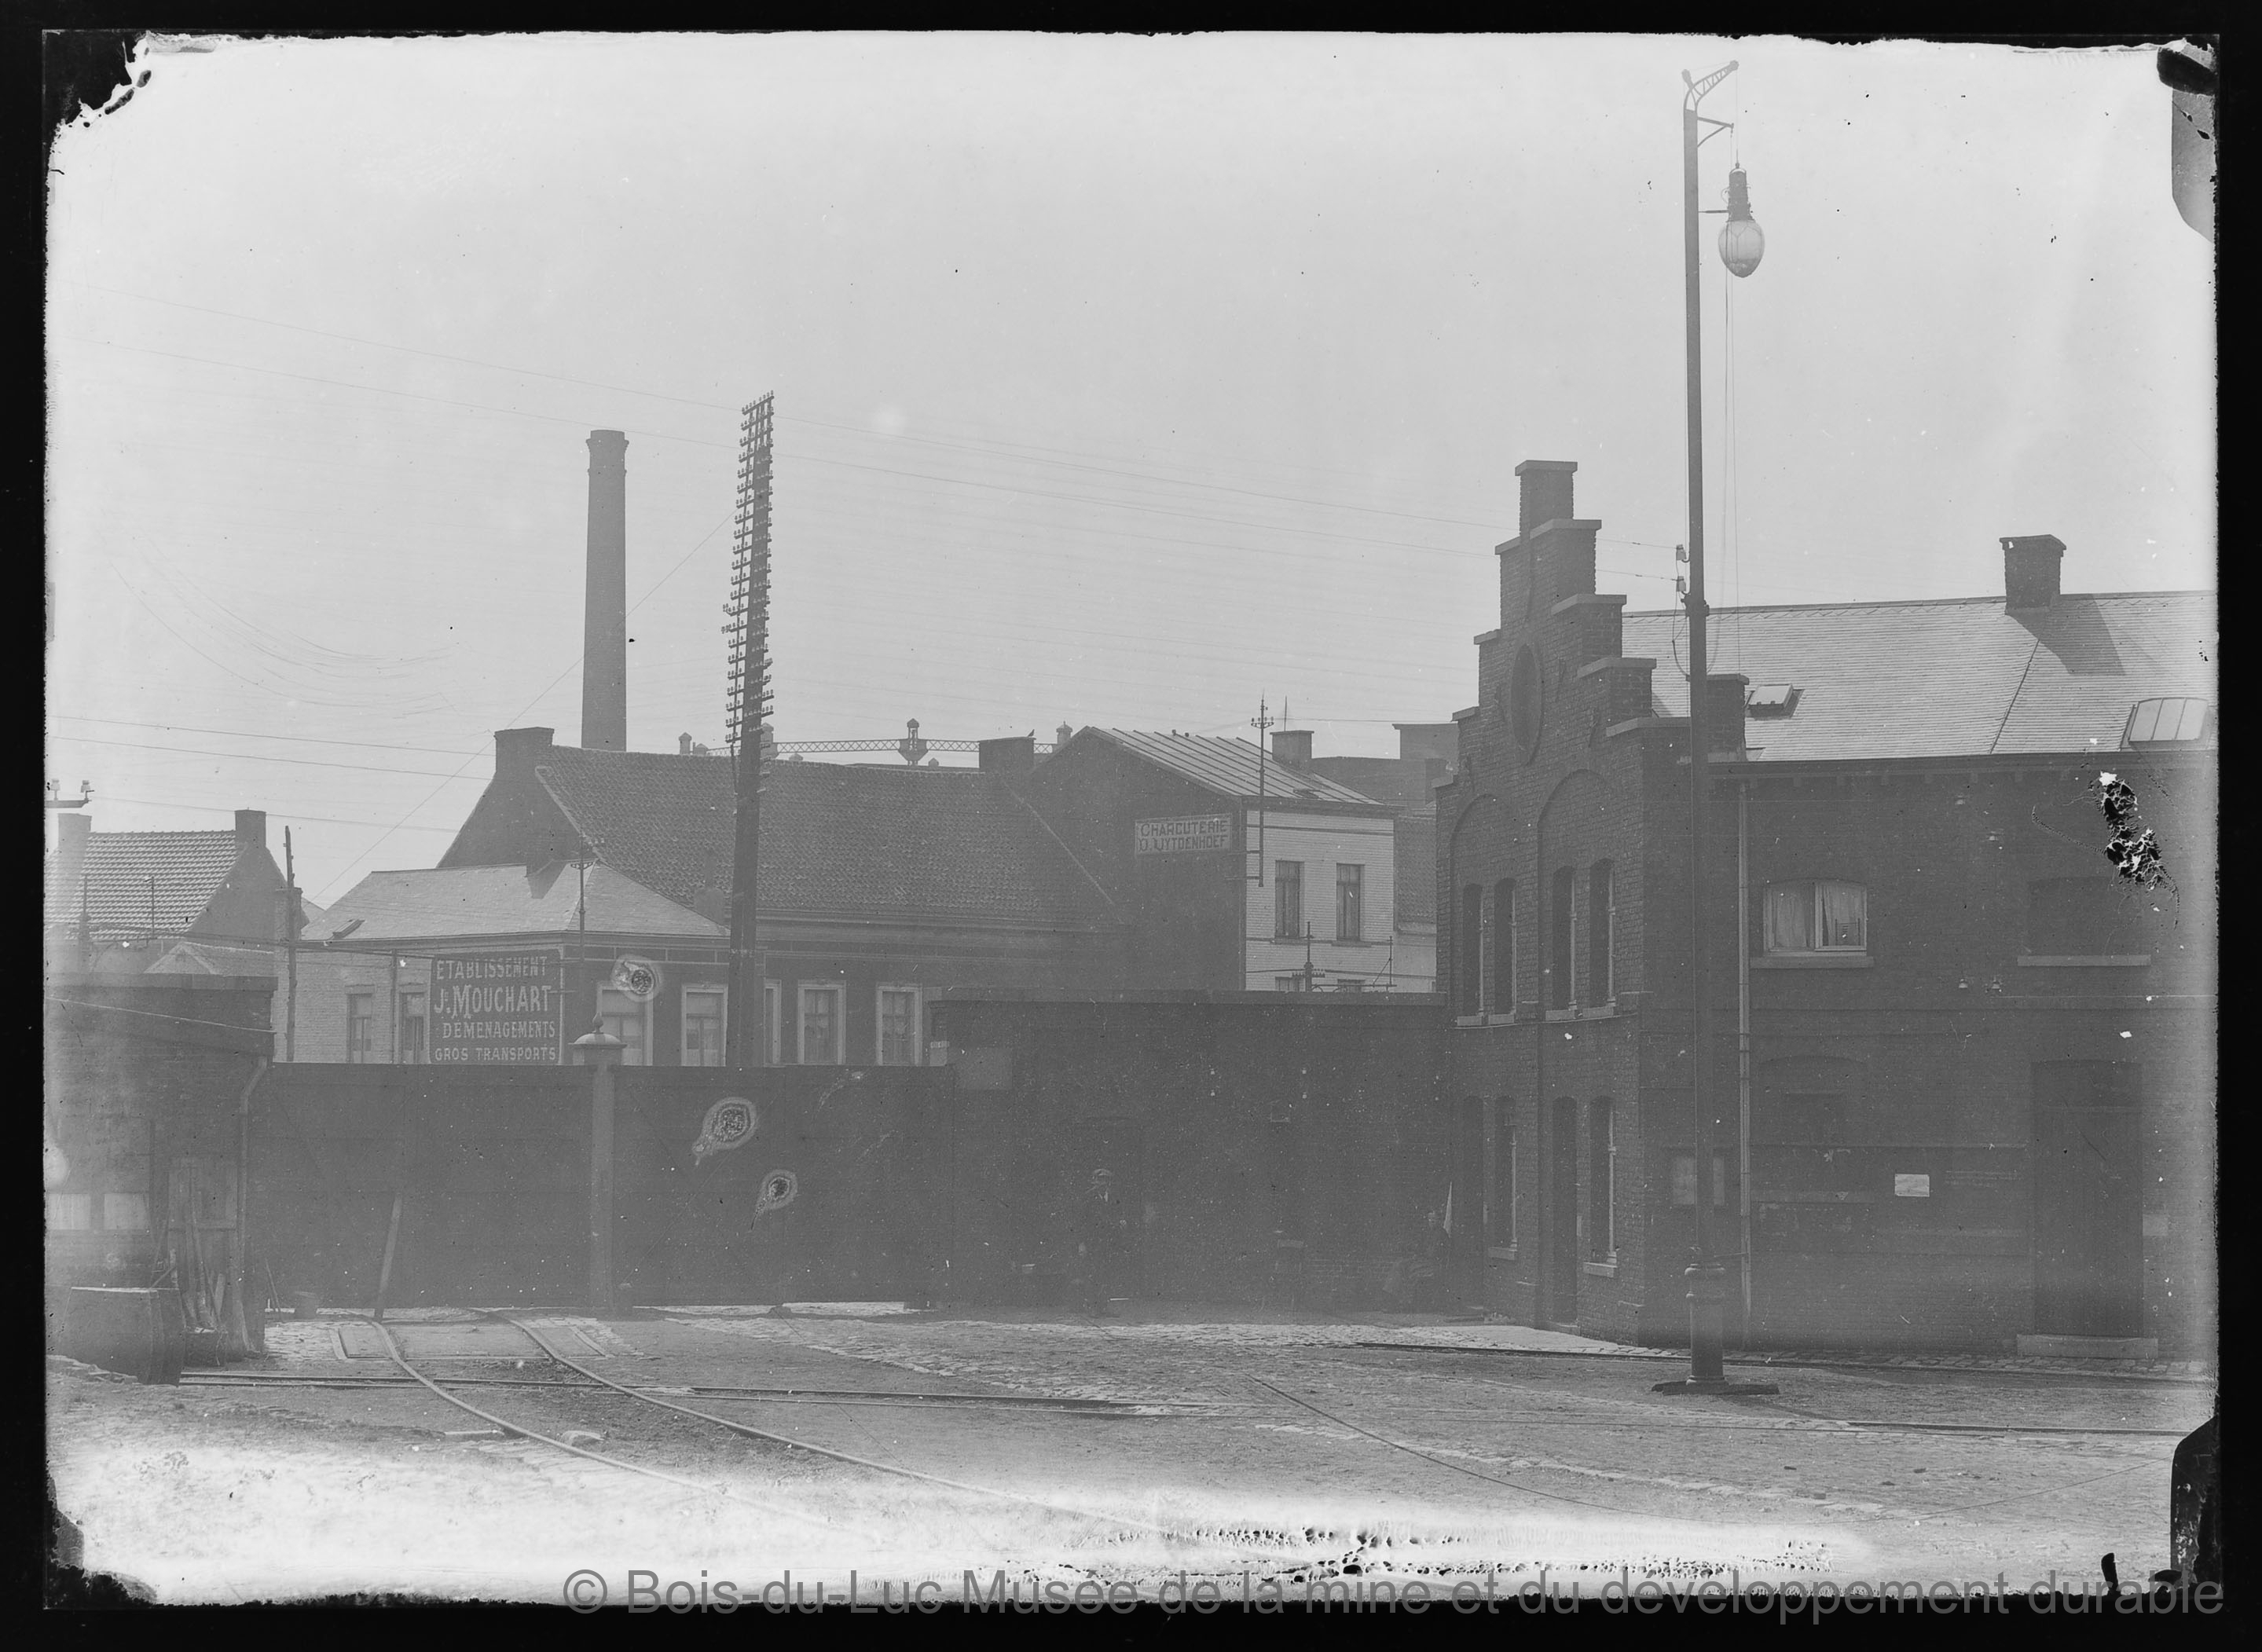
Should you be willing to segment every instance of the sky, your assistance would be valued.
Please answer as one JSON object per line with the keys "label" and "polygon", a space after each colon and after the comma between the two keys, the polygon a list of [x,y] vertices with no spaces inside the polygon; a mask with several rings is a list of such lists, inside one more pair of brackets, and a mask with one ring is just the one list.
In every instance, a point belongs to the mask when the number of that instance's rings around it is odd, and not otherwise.
{"label": "sky", "polygon": [[1601,520],[1599,588],[1666,608],[1687,523],[1681,74],[1740,62],[1703,109],[1733,126],[1701,151],[1704,206],[1740,162],[1767,253],[1748,280],[1725,274],[1703,219],[1707,583],[1716,607],[1999,594],[2001,535],[2056,533],[2069,591],[2212,588],[2216,557],[2214,254],[2170,196],[2170,98],[2148,52],[1629,36],[558,35],[479,39],[144,42],[147,86],[60,134],[49,184],[47,772],[68,796],[90,783],[97,830],[219,829],[241,807],[292,827],[300,886],[327,904],[372,870],[431,866],[490,779],[494,729],[544,723],[578,741],[588,430],[627,431],[631,747],[724,741],[725,599],[739,407],[774,391],[774,724],[781,741],[988,737],[1091,725],[1248,735],[1261,703],[1315,733],[1320,755],[1392,755],[1396,722],[1443,722],[1475,698],[1473,635],[1498,623],[1495,545],[1514,535],[1519,460],[1575,460],[1578,514]]}

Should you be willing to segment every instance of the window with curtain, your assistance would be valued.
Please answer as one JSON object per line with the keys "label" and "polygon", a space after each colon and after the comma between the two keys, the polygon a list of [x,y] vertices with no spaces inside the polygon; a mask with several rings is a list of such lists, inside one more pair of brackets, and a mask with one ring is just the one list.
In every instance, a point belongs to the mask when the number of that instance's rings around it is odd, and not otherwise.
{"label": "window with curtain", "polygon": [[1604,1263],[1615,1259],[1614,1196],[1615,1141],[1612,1103],[1605,1098],[1592,1103],[1589,1111],[1589,1178],[1588,1252],[1590,1260]]}
{"label": "window with curtain", "polygon": [[1763,896],[1764,950],[1769,954],[1836,952],[1858,953],[1867,951],[1867,893],[1864,886],[1840,880],[1817,880],[1769,884]]}
{"label": "window with curtain", "polygon": [[1588,885],[1588,939],[1586,1002],[1596,1009],[1607,1005],[1614,1000],[1614,883],[1612,862],[1601,859],[1590,868]]}
{"label": "window with curtain", "polygon": [[1301,938],[1304,931],[1301,886],[1302,862],[1283,860],[1275,863],[1275,938]]}
{"label": "window with curtain", "polygon": [[1502,880],[1494,885],[1489,940],[1492,956],[1488,976],[1489,994],[1488,1009],[1492,1014],[1512,1015],[1516,1009],[1516,887],[1513,880]]}
{"label": "window with curtain", "polygon": [[[1696,1202],[1696,1154],[1675,1155],[1673,1161],[1672,1202],[1675,1206],[1694,1208]],[[1725,1205],[1726,1183],[1725,1155],[1715,1153],[1712,1160],[1711,1204],[1717,1209]]]}
{"label": "window with curtain", "polygon": [[920,992],[915,985],[882,984],[877,990],[878,1060],[882,1066],[919,1065]]}
{"label": "window with curtain", "polygon": [[1573,962],[1573,924],[1575,873],[1572,867],[1560,867],[1553,873],[1551,894],[1548,1008],[1559,1010],[1571,1009],[1574,1000]]}
{"label": "window with curtain", "polygon": [[1363,940],[1363,865],[1338,864],[1336,939],[1344,941]]}
{"label": "window with curtain", "polygon": [[599,1014],[602,1031],[619,1039],[623,1046],[620,1058],[622,1066],[642,1066],[650,1064],[647,1005],[623,992],[609,988],[600,989]]}
{"label": "window with curtain", "polygon": [[842,1062],[843,988],[838,985],[804,986],[801,988],[797,1053],[800,1065],[839,1065]]}
{"label": "window with curtain", "polygon": [[724,1021],[725,993],[723,989],[687,988],[683,991],[682,1015],[682,1065],[689,1067],[719,1067],[726,1064]]}
{"label": "window with curtain", "polygon": [[1484,891],[1482,884],[1466,885],[1461,891],[1458,942],[1459,965],[1455,984],[1455,1013],[1466,1016],[1481,1014],[1482,997]]}

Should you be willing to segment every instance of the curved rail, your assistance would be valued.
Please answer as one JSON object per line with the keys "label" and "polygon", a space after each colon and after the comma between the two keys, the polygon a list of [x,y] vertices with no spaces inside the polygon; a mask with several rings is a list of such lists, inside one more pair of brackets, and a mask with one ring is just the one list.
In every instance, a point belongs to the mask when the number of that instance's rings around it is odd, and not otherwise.
{"label": "curved rail", "polygon": [[[720,1495],[766,1512],[872,1541],[871,1533],[818,1515],[744,1497],[727,1486],[704,1484],[664,1470],[613,1457],[508,1421],[444,1390],[407,1361],[383,1320],[364,1317],[377,1329],[393,1361],[407,1375],[443,1400],[496,1427],[508,1435],[529,1439],[566,1453],[707,1495]],[[539,1344],[543,1340],[525,1325],[518,1326]]]}
{"label": "curved rail", "polygon": [[731,1432],[882,1473],[917,1480],[975,1496],[1012,1502],[1077,1519],[1142,1532],[1173,1541],[1199,1541],[1199,1536],[1131,1519],[1055,1503],[1032,1496],[970,1483],[807,1442],[684,1405],[643,1390],[620,1383],[565,1356],[530,1325],[503,1312],[490,1311],[490,1317],[515,1326],[536,1342],[551,1360],[594,1383],[665,1409],[716,1425]]}

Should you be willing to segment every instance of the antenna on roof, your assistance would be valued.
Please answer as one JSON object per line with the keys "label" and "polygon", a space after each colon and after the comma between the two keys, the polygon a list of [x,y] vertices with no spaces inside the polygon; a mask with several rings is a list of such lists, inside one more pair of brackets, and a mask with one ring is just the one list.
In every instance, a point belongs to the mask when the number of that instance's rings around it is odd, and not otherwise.
{"label": "antenna on roof", "polygon": [[[1260,696],[1260,715],[1250,722],[1258,731],[1259,779],[1257,820],[1259,840],[1257,851],[1257,868],[1255,880],[1261,888],[1264,881],[1266,763],[1267,731],[1273,726],[1264,698]],[[1284,701],[1284,722],[1286,715],[1286,705]]]}

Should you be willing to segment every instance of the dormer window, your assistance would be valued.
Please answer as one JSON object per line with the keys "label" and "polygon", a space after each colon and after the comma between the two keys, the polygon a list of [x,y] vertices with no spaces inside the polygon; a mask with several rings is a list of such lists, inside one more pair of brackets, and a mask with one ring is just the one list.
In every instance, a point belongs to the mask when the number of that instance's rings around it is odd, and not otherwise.
{"label": "dormer window", "polygon": [[1787,717],[1792,715],[1801,691],[1790,683],[1757,684],[1748,690],[1747,697],[1747,715],[1753,717]]}
{"label": "dormer window", "polygon": [[2194,698],[2154,698],[2137,701],[2132,709],[2124,735],[2124,746],[2134,747],[2192,743],[2201,740],[2208,724],[2208,701]]}
{"label": "dormer window", "polygon": [[1769,884],[1765,892],[1765,951],[1769,954],[1866,953],[1866,889],[1862,886],[1843,881],[1819,880]]}

